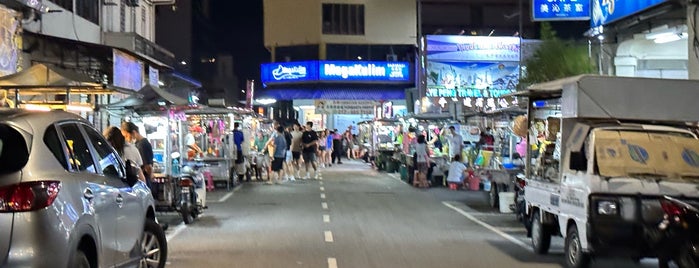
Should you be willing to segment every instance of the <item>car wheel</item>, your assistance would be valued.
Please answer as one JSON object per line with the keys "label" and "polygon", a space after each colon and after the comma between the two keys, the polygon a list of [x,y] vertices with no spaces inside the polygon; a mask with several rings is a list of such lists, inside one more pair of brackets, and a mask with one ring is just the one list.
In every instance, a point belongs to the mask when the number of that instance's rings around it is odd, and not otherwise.
{"label": "car wheel", "polygon": [[498,187],[498,183],[492,183],[491,188],[489,192],[489,196],[490,206],[493,208],[498,208],[499,204],[499,198]]}
{"label": "car wheel", "polygon": [[579,234],[577,230],[577,226],[573,225],[568,228],[567,235],[565,239],[565,252],[566,266],[572,268],[582,268],[589,267],[590,263],[590,255],[584,252],[581,245]]}
{"label": "car wheel", "polygon": [[84,268],[91,268],[91,265],[89,260],[86,254],[80,249],[78,249],[73,253],[71,257],[69,266],[67,267]]}
{"label": "car wheel", "polygon": [[540,211],[535,211],[532,216],[531,239],[532,247],[535,253],[543,255],[548,253],[550,247],[551,239],[551,234],[550,229],[543,225],[539,215]]}
{"label": "car wheel", "polygon": [[139,267],[142,268],[162,268],[165,266],[167,257],[167,241],[163,230],[156,222],[150,219],[147,219],[145,225],[141,241],[141,245],[142,255]]}

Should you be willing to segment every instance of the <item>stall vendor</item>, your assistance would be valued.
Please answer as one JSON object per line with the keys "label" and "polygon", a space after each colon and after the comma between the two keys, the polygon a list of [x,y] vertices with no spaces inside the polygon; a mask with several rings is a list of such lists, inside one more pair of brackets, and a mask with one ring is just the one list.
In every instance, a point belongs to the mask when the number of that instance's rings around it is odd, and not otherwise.
{"label": "stall vendor", "polygon": [[200,147],[196,144],[196,142],[195,138],[199,136],[201,133],[201,127],[196,126],[191,128],[190,129],[185,138],[185,145],[186,145],[188,149],[187,156],[188,154],[188,159],[193,160],[196,155],[200,155],[204,153],[203,152]]}

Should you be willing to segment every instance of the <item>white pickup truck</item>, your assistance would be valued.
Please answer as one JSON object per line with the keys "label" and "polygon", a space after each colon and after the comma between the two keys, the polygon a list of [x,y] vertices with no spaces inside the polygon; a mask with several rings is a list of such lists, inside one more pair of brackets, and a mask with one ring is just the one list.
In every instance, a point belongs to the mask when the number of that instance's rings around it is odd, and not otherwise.
{"label": "white pickup truck", "polygon": [[612,77],[584,75],[535,85],[517,94],[529,99],[528,119],[529,125],[529,148],[525,178],[523,220],[528,229],[534,251],[540,254],[548,253],[552,235],[565,237],[565,261],[568,267],[588,267],[592,257],[626,257],[636,260],[644,258],[657,258],[662,249],[653,235],[664,216],[663,198],[670,197],[695,205],[699,203],[699,141],[694,133],[699,119],[699,81]]}

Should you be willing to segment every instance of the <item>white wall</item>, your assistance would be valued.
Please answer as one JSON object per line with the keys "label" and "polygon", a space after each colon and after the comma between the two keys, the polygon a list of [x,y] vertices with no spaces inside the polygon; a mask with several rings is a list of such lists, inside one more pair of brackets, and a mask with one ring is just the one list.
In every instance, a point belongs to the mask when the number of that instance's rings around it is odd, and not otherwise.
{"label": "white wall", "polygon": [[[417,13],[415,0],[292,0],[264,0],[264,41],[266,47],[329,43],[352,44],[415,44],[417,33]],[[361,36],[351,35],[322,35],[322,3],[334,3],[365,4],[365,35]]]}
{"label": "white wall", "polygon": [[101,33],[99,25],[93,23],[81,17],[76,15],[72,12],[64,9],[49,1],[44,1],[43,3],[52,10],[62,10],[62,12],[48,13],[43,15],[41,20],[24,24],[23,28],[29,31],[57,37],[93,43],[101,43]]}
{"label": "white wall", "polygon": [[624,41],[619,45],[614,60],[615,70],[616,76],[639,77],[662,78],[672,78],[687,79],[688,75],[688,71],[684,69],[643,70],[638,67],[639,60],[645,60],[649,61],[658,60],[670,60],[689,61],[689,44],[687,39],[661,44],[656,44],[651,40],[647,40],[643,37],[638,38]]}
{"label": "white wall", "polygon": [[[139,1],[141,6],[135,7],[125,6],[125,27],[124,32],[135,32],[141,36],[155,43],[155,9],[153,5],[148,3],[148,1]],[[106,5],[102,7],[103,27],[105,32],[121,32],[121,22],[120,9],[121,1],[112,1],[115,5]]]}

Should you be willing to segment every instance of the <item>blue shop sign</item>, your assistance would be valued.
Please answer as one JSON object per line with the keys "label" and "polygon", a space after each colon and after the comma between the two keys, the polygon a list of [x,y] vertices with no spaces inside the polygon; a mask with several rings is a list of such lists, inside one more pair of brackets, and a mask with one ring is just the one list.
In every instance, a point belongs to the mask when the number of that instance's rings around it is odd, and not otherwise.
{"label": "blue shop sign", "polygon": [[593,28],[611,23],[624,18],[638,13],[654,6],[667,2],[667,0],[592,0],[592,12],[591,27]]}
{"label": "blue shop sign", "polygon": [[532,9],[533,20],[536,21],[563,20],[586,20],[590,19],[590,0],[533,0]]}
{"label": "blue shop sign", "polygon": [[351,61],[321,61],[319,64],[319,79],[322,81],[361,81],[384,82],[394,82],[392,81],[406,82],[410,82],[410,72],[409,63],[405,62]]}
{"label": "blue shop sign", "polygon": [[266,64],[261,64],[261,81],[264,83],[272,83],[277,82],[281,83],[286,82],[300,82],[317,80],[317,62],[311,61],[303,61],[299,62],[286,62]]}
{"label": "blue shop sign", "polygon": [[410,82],[410,64],[406,62],[364,61],[303,61],[301,62],[290,62],[263,64],[261,66],[261,80],[264,84],[281,83],[316,82],[374,82],[378,83],[385,82]]}

